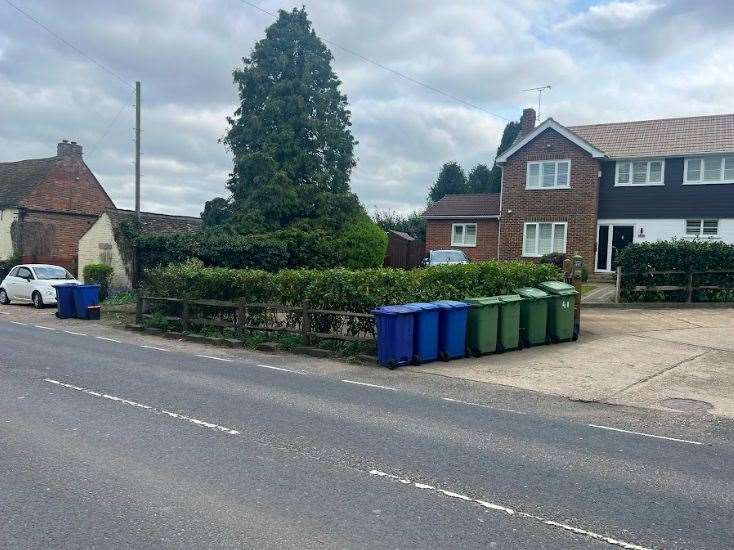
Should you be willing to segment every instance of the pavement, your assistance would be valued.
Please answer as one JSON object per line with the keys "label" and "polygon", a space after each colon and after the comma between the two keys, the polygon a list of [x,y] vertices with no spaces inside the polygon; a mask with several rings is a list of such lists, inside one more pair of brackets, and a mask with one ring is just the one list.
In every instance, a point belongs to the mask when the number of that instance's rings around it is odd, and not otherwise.
{"label": "pavement", "polygon": [[121,331],[93,322],[56,320],[50,310],[0,308],[0,510],[0,543],[4,548],[107,547],[458,548],[731,548],[734,534],[734,422],[699,411],[671,412],[574,401],[533,391],[401,369],[393,371],[311,358],[214,348]]}

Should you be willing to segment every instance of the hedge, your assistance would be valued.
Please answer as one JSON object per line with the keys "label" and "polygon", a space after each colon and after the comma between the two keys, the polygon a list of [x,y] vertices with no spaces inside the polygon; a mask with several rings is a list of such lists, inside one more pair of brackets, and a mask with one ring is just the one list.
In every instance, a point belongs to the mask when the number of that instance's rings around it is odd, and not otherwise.
{"label": "hedge", "polygon": [[83,269],[83,279],[85,284],[96,284],[100,285],[100,299],[103,300],[107,298],[109,294],[109,290],[114,269],[106,264],[86,264]]}
{"label": "hedge", "polygon": [[269,302],[297,306],[308,300],[312,307],[340,311],[367,312],[380,305],[444,299],[461,299],[471,296],[488,296],[509,293],[518,287],[535,286],[543,281],[559,278],[560,271],[553,265],[524,262],[507,262],[493,261],[459,265],[438,266],[426,269],[406,270],[385,268],[357,270],[338,269],[312,270],[305,269],[287,270],[271,273],[261,270],[242,270],[206,267],[199,261],[189,261],[182,264],[156,268],[147,272],[144,284],[147,292],[155,296],[197,299],[240,300],[247,302]]}
{"label": "hedge", "polygon": [[[688,295],[687,291],[645,292],[633,292],[634,286],[659,286],[663,285],[684,286],[689,282],[686,273],[693,271],[729,271],[729,273],[698,275],[694,275],[694,285],[734,287],[734,246],[716,241],[695,240],[675,240],[632,244],[620,251],[616,260],[616,265],[622,268],[622,279],[621,298],[626,301],[664,301],[683,302],[687,300]],[[734,291],[698,290],[694,292],[693,300],[701,302],[722,301],[734,301]],[[651,275],[650,271],[679,271],[683,274]]]}

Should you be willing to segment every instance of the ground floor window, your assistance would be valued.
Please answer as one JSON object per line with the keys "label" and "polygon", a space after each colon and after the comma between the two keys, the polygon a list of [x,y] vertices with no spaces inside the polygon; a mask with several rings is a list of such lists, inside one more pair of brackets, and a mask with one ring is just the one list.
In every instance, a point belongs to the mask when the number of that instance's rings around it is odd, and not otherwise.
{"label": "ground floor window", "polygon": [[718,235],[718,219],[688,219],[686,222],[686,236],[714,236]]}
{"label": "ground floor window", "polygon": [[452,237],[451,242],[452,246],[476,246],[477,232],[477,223],[466,223],[464,224],[452,224]]}
{"label": "ground floor window", "polygon": [[554,252],[562,253],[566,253],[567,226],[567,222],[529,222],[524,224],[523,252],[523,256],[537,257]]}

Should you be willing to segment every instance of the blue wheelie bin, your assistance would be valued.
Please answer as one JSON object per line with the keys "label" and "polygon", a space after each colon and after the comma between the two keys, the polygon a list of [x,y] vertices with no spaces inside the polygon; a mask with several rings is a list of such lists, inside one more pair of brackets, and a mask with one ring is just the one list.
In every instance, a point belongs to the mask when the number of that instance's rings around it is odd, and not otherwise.
{"label": "blue wheelie bin", "polygon": [[406,306],[384,306],[373,310],[377,334],[378,360],[380,364],[392,369],[398,366],[409,364],[413,359],[414,317],[414,311]]}
{"label": "blue wheelie bin", "polygon": [[439,358],[445,361],[466,356],[466,338],[468,314],[470,305],[464,302],[448,300],[432,302],[439,307]]}
{"label": "blue wheelie bin", "polygon": [[63,319],[75,317],[76,312],[73,294],[73,288],[78,285],[72,284],[61,284],[59,285],[53,285],[56,291],[57,305],[57,309],[56,316]]}
{"label": "blue wheelie bin", "polygon": [[76,317],[82,319],[88,319],[88,307],[99,305],[99,295],[100,285],[74,285],[72,289]]}
{"label": "blue wheelie bin", "polygon": [[419,364],[436,360],[438,357],[439,309],[437,305],[430,303],[410,303],[404,306],[414,311],[413,363]]}

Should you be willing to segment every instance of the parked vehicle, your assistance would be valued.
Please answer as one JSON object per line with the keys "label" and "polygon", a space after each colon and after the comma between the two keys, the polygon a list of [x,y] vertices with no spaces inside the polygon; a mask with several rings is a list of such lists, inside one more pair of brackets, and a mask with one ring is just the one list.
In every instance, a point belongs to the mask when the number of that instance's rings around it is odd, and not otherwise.
{"label": "parked vehicle", "polygon": [[0,285],[0,304],[6,305],[12,302],[23,303],[32,303],[38,310],[47,305],[56,305],[56,292],[54,286],[60,284],[81,284],[63,267],[41,264],[25,264],[13,267]]}
{"label": "parked vehicle", "polygon": [[431,250],[421,263],[425,267],[440,265],[459,264],[466,264],[471,261],[462,250]]}

